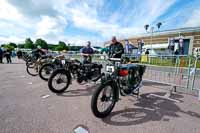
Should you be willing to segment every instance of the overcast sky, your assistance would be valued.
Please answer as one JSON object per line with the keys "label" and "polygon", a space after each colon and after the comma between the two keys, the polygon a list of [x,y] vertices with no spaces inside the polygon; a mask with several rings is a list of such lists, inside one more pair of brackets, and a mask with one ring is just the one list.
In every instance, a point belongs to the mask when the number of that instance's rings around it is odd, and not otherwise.
{"label": "overcast sky", "polygon": [[200,26],[200,0],[0,0],[0,43],[11,42],[23,42],[28,36],[34,40],[37,38],[43,38],[49,43],[56,43],[60,40],[67,42],[79,44],[84,44],[87,40],[91,40],[96,46],[102,43],[99,43],[110,39],[114,35],[121,38],[126,38],[141,33],[145,33],[144,26],[145,24],[156,25],[157,22],[163,22],[161,30],[178,28],[183,27],[187,27]]}

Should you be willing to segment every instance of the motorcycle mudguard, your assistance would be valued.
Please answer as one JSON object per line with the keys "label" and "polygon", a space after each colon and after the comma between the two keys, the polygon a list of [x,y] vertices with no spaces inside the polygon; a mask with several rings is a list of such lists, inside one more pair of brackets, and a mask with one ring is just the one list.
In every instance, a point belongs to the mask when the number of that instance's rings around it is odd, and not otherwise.
{"label": "motorcycle mudguard", "polygon": [[103,80],[105,81],[101,83],[105,85],[107,84],[111,84],[112,87],[114,92],[114,98],[116,101],[116,103],[119,99],[119,89],[116,83],[111,79],[106,79],[108,80]]}

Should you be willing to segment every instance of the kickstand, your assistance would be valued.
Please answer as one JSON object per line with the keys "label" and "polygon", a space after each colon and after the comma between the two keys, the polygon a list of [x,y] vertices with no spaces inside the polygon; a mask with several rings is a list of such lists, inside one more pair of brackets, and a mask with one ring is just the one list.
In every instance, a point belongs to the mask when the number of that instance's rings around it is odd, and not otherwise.
{"label": "kickstand", "polygon": [[139,88],[132,93],[132,94],[137,96],[138,99],[139,97]]}

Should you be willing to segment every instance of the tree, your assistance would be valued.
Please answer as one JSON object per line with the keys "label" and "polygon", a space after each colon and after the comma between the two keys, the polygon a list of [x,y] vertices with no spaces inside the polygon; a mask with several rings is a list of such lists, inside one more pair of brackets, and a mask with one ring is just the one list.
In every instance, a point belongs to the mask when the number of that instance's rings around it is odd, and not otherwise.
{"label": "tree", "polygon": [[1,47],[5,47],[6,44],[2,44]]}
{"label": "tree", "polygon": [[24,48],[24,45],[26,44],[18,44],[18,48]]}
{"label": "tree", "polygon": [[49,49],[53,51],[55,51],[57,46],[59,45],[53,44],[48,44],[48,49]]}
{"label": "tree", "polygon": [[11,42],[12,43],[7,44],[15,48],[17,48],[17,45],[16,44]]}
{"label": "tree", "polygon": [[13,51],[14,49],[14,47],[10,45],[4,45],[3,48],[9,50],[9,51]]}
{"label": "tree", "polygon": [[32,40],[29,38],[28,37],[25,41],[24,48],[29,49],[34,49],[34,45]]}
{"label": "tree", "polygon": [[68,48],[65,42],[59,41],[59,43],[57,47],[56,48],[57,52],[58,51],[68,50]]}
{"label": "tree", "polygon": [[42,39],[37,39],[35,43],[36,46],[39,46],[44,49],[48,49],[48,45],[46,41]]}

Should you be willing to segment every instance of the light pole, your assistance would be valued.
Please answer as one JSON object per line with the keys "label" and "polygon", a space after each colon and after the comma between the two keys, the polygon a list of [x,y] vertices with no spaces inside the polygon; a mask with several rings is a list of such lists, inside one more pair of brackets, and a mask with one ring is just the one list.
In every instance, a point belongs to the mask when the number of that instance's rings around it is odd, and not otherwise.
{"label": "light pole", "polygon": [[[152,33],[151,34],[151,52],[153,48],[152,46],[153,44],[153,36],[154,30],[154,26],[151,26],[150,31],[150,32],[148,30],[150,26],[149,24],[146,24],[144,27],[147,33]],[[161,21],[160,23],[159,21],[156,25],[158,29],[158,32],[159,30],[162,25]]]}

